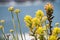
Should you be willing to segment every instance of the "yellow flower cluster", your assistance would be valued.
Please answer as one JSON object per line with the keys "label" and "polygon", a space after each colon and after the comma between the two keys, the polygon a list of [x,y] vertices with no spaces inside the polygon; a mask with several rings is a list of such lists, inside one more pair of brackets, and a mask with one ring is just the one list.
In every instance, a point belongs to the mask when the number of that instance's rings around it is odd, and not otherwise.
{"label": "yellow flower cluster", "polygon": [[60,28],[56,27],[55,27],[52,32],[52,35],[56,35],[60,33]]}
{"label": "yellow flower cluster", "polygon": [[24,18],[24,20],[26,23],[26,25],[30,27],[32,23],[32,17],[28,15],[27,14]]}
{"label": "yellow flower cluster", "polygon": [[42,10],[37,10],[36,13],[36,17],[40,19],[44,16],[44,14]]}
{"label": "yellow flower cluster", "polygon": [[48,40],[57,40],[57,37],[53,35],[49,36]]}
{"label": "yellow flower cluster", "polygon": [[42,27],[38,27],[38,30],[37,28],[36,33],[41,35],[44,34],[44,31]]}
{"label": "yellow flower cluster", "polygon": [[0,27],[1,31],[3,28],[3,26],[1,24]]}
{"label": "yellow flower cluster", "polygon": [[34,25],[36,26],[40,24],[40,20],[36,17],[32,19],[33,26]]}

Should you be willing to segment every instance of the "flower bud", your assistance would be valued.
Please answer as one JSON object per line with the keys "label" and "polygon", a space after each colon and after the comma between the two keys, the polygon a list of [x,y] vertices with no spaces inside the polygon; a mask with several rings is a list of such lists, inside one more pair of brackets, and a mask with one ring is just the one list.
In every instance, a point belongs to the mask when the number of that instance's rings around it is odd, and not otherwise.
{"label": "flower bud", "polygon": [[13,8],[12,6],[7,9],[10,11],[14,11],[14,6]]}
{"label": "flower bud", "polygon": [[21,10],[17,9],[14,11],[16,14],[20,13],[20,11]]}

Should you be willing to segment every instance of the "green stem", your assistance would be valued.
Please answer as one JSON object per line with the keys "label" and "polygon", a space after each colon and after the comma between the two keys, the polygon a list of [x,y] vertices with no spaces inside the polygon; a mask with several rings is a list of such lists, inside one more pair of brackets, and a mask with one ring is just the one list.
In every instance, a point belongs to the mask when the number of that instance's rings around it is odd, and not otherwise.
{"label": "green stem", "polygon": [[18,14],[16,14],[18,22],[18,28],[19,28],[22,40],[23,40],[22,31],[20,26],[20,22],[18,16]]}
{"label": "green stem", "polygon": [[5,40],[6,40],[6,37],[4,32],[2,31],[4,30],[1,30]]}
{"label": "green stem", "polygon": [[12,32],[13,40],[16,40],[14,34]]}
{"label": "green stem", "polygon": [[17,36],[16,40],[18,40],[18,34],[16,30],[16,25],[14,19],[13,13],[11,12],[12,17],[13,27],[14,25],[14,30],[16,33],[16,38]]}
{"label": "green stem", "polygon": [[[47,35],[47,40],[48,40],[48,34],[47,25],[46,28],[46,35],[47,33],[46,37]],[[45,20],[45,24],[46,26],[46,22]]]}

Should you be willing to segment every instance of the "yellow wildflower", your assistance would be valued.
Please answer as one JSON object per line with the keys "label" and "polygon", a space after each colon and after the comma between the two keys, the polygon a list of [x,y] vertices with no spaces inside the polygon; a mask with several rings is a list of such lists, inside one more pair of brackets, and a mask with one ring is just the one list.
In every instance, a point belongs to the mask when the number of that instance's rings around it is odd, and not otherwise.
{"label": "yellow wildflower", "polygon": [[13,33],[15,31],[12,29],[10,29],[10,32]]}
{"label": "yellow wildflower", "polygon": [[0,27],[1,31],[3,28],[3,26],[1,24]]}
{"label": "yellow wildflower", "polygon": [[37,18],[41,19],[44,15],[43,11],[41,10],[37,10],[36,15]]}
{"label": "yellow wildflower", "polygon": [[31,26],[32,24],[32,17],[28,15],[27,14],[24,18],[24,22],[25,21],[27,26]]}
{"label": "yellow wildflower", "polygon": [[53,35],[59,34],[60,32],[60,28],[56,27],[55,27],[52,32]]}
{"label": "yellow wildflower", "polygon": [[40,20],[36,17],[32,19],[32,23],[36,26],[40,24]]}
{"label": "yellow wildflower", "polygon": [[7,9],[10,11],[14,11],[14,6],[13,8],[12,6]]}
{"label": "yellow wildflower", "polygon": [[57,40],[57,37],[53,35],[49,36],[48,40]]}
{"label": "yellow wildflower", "polygon": [[41,35],[42,33],[43,35],[44,31],[42,27],[39,27],[36,31],[36,33]]}
{"label": "yellow wildflower", "polygon": [[6,21],[4,20],[0,20],[1,23],[4,23]]}
{"label": "yellow wildflower", "polygon": [[16,14],[20,13],[20,11],[21,10],[17,9],[14,11]]}
{"label": "yellow wildflower", "polygon": [[[46,12],[48,13],[49,14],[53,13],[53,5],[51,3],[47,3],[44,8],[45,8]],[[52,12],[50,13],[47,12]]]}

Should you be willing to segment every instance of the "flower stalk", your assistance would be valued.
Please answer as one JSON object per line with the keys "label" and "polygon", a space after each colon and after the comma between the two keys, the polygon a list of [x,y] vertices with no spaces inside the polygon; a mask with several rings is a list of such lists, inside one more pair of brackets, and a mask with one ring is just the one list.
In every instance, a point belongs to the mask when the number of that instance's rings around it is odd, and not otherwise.
{"label": "flower stalk", "polygon": [[45,8],[47,16],[49,22],[50,30],[50,36],[52,33],[52,24],[51,26],[52,22],[52,19],[55,17],[51,14],[53,14],[53,5],[51,3],[47,3],[45,6]]}
{"label": "flower stalk", "polygon": [[18,14],[16,14],[18,22],[18,28],[19,28],[22,40],[23,40],[22,31],[20,26],[20,22],[18,16]]}
{"label": "flower stalk", "polygon": [[16,38],[17,36],[16,40],[18,40],[18,34],[16,30],[16,27],[14,19],[13,12],[11,12],[12,17],[13,27],[14,25],[14,30],[16,33]]}
{"label": "flower stalk", "polygon": [[3,30],[4,27],[1,25],[0,24],[0,29],[3,35],[5,40],[6,40],[6,38],[5,34]]}

